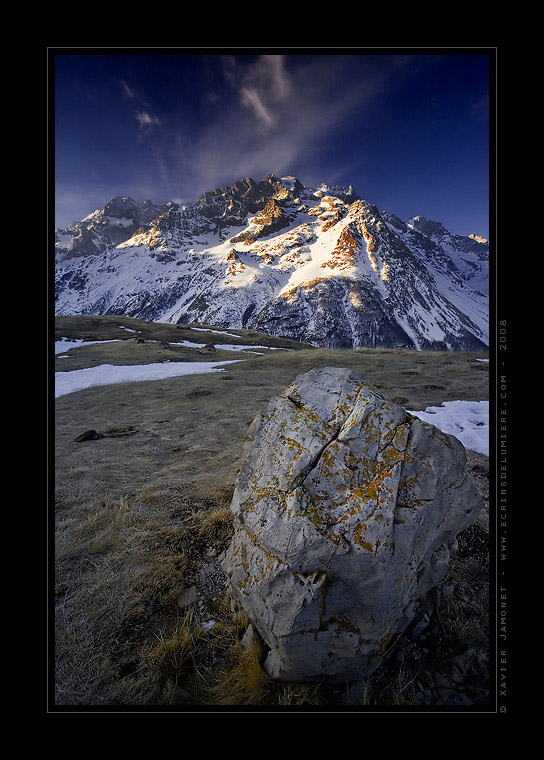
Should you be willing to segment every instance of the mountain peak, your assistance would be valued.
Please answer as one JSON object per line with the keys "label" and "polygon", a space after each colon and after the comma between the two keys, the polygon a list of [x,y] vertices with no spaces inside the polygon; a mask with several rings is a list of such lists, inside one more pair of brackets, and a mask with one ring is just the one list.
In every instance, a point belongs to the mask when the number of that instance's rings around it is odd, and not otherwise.
{"label": "mountain peak", "polygon": [[105,205],[103,210],[106,215],[116,218],[132,218],[132,217],[139,207],[139,204],[131,198],[127,196],[115,196]]}

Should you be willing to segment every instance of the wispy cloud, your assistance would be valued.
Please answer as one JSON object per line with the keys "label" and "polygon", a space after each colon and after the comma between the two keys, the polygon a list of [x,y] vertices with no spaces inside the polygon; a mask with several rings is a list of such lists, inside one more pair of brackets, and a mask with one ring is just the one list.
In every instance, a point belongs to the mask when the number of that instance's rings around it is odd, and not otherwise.
{"label": "wispy cloud", "polygon": [[276,123],[276,119],[263,102],[257,90],[245,87],[241,89],[241,102],[253,111],[261,127],[268,129]]}
{"label": "wispy cloud", "polygon": [[140,135],[143,136],[150,134],[155,126],[159,126],[161,122],[158,117],[155,116],[147,111],[136,111],[136,118],[139,125]]}
{"label": "wispy cloud", "polygon": [[122,89],[124,96],[129,99],[136,99],[136,91],[130,88],[127,83],[123,80],[116,79],[115,81],[119,84]]}
{"label": "wispy cloud", "polygon": [[257,180],[272,172],[298,174],[302,181],[320,181],[327,178],[320,173],[328,170],[325,158],[329,149],[342,140],[343,128],[361,115],[357,109],[365,107],[367,120],[372,119],[372,108],[386,84],[383,74],[369,68],[367,74],[353,79],[351,56],[310,56],[302,60],[281,55],[263,55],[256,59],[244,56],[222,58],[223,73],[235,96],[229,107],[223,99],[220,105],[220,118],[209,120],[190,143],[186,140],[176,142],[176,153],[169,155],[167,162],[170,167],[191,186],[205,190],[248,176]]}
{"label": "wispy cloud", "polygon": [[139,107],[134,114],[139,127],[138,134],[140,139],[150,135],[154,128],[162,123],[160,119],[150,111],[149,104],[140,96],[135,88],[122,79],[115,80],[120,87],[124,97],[129,100],[136,101]]}
{"label": "wispy cloud", "polygon": [[241,103],[252,112],[260,130],[266,133],[278,124],[278,110],[288,97],[291,88],[289,75],[285,67],[285,60],[283,55],[263,55],[250,65],[241,64],[232,57],[226,57],[225,62],[225,75],[227,79],[238,93]]}

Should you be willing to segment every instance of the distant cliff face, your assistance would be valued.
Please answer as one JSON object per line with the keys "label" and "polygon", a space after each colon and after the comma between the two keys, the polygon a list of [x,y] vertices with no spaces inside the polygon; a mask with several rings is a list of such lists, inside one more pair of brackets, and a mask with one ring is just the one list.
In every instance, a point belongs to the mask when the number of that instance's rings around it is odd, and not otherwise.
{"label": "distant cliff face", "polygon": [[489,343],[488,286],[489,249],[487,242],[474,236],[453,236],[439,223],[418,216],[404,221],[358,197],[352,187],[304,187],[297,178],[270,175],[258,183],[249,178],[206,193],[191,205],[138,203],[127,197],[113,198],[104,208],[56,233],[56,314],[122,314],[156,321],[189,322],[253,329],[330,348],[395,347],[484,350]]}

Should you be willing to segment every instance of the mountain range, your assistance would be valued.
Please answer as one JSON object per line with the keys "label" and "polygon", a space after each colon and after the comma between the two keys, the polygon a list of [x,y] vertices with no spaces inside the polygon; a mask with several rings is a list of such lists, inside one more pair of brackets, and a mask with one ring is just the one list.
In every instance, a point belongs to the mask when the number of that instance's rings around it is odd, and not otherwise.
{"label": "mountain range", "polygon": [[403,220],[361,198],[353,188],[323,185],[308,188],[295,178],[270,175],[258,182],[248,178],[203,194],[193,204],[137,202],[128,197],[116,196],[101,209],[55,233],[55,314],[120,314],[152,321],[250,329],[327,348],[395,347],[444,350],[487,350],[489,339],[489,243],[481,237],[450,234],[441,223],[419,216]]}

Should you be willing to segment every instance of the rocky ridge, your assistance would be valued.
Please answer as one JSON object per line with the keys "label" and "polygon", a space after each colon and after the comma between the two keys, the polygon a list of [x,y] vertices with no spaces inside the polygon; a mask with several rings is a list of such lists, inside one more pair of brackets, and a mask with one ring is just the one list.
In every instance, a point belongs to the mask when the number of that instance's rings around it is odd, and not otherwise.
{"label": "rocky ridge", "polygon": [[138,203],[127,197],[114,198],[102,209],[56,233],[55,314],[117,314],[164,322],[209,324],[250,329],[328,348],[393,347],[482,350],[488,347],[488,285],[489,245],[475,236],[452,235],[439,223],[420,217],[403,220],[360,198],[352,187],[305,187],[297,178],[269,176],[258,183],[249,178],[204,194],[193,205]]}

